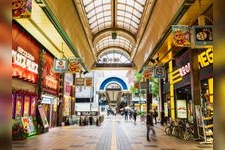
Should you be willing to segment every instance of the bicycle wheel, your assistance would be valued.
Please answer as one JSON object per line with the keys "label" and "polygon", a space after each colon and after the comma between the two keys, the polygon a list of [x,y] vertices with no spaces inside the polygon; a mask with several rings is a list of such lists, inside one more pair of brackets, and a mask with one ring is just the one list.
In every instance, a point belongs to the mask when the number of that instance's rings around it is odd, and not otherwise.
{"label": "bicycle wheel", "polygon": [[171,126],[169,126],[165,128],[165,132],[167,136],[168,134],[170,136],[172,132],[171,131]]}

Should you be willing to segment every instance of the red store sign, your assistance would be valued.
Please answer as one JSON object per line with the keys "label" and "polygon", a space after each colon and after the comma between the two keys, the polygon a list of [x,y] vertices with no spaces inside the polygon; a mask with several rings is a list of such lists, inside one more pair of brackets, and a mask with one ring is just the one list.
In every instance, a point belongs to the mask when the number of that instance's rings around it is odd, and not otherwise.
{"label": "red store sign", "polygon": [[32,37],[22,30],[18,25],[14,24],[12,26],[12,37],[13,41],[12,46],[12,76],[15,77],[21,78],[25,80],[27,80],[34,83],[37,82],[38,76],[38,66],[39,52],[40,46]]}

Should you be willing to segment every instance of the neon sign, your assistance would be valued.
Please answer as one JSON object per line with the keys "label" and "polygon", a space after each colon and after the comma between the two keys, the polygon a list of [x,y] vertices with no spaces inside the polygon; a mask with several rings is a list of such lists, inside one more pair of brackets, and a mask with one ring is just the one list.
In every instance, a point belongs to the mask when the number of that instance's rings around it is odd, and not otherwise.
{"label": "neon sign", "polygon": [[18,47],[18,50],[16,51],[12,50],[12,63],[17,65],[23,68],[24,68],[29,71],[33,73],[38,74],[38,64],[34,62],[34,56],[33,56],[29,53],[23,50],[22,48]]}
{"label": "neon sign", "polygon": [[183,76],[189,73],[190,73],[190,63],[187,63],[187,64],[180,68],[179,69],[180,75]]}
{"label": "neon sign", "polygon": [[57,89],[57,80],[53,78],[53,77],[48,75],[48,76],[45,77],[45,86],[53,89]]}

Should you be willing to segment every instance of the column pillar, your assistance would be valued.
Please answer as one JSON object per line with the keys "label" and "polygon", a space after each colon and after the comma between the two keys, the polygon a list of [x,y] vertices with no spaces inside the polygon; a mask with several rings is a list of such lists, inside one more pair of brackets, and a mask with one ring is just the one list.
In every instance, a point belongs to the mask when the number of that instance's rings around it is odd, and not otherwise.
{"label": "column pillar", "polygon": [[[196,117],[195,106],[197,105],[201,105],[201,97],[200,80],[199,71],[198,64],[199,66],[198,61],[198,56],[197,49],[189,49],[190,51],[190,65],[191,63],[190,67],[191,71],[190,70],[191,74],[191,89],[193,109],[194,114],[193,116],[194,123],[196,126]],[[194,135],[196,139],[198,135],[197,132],[197,127],[195,126]]]}

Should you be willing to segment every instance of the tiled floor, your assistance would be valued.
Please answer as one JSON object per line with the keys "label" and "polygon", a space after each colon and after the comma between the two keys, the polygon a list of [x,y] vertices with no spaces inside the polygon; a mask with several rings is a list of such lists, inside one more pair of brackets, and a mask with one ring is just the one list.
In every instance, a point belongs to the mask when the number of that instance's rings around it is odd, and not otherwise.
{"label": "tiled floor", "polygon": [[146,129],[145,124],[138,121],[135,125],[132,121],[126,121],[120,116],[115,117],[110,115],[110,117],[106,117],[104,122],[103,122],[102,126],[98,127],[94,125],[92,126],[85,126],[81,127],[77,126],[57,127],[52,129],[48,132],[44,134],[31,137],[24,141],[12,141],[13,150],[213,150],[212,145],[200,145],[196,142],[189,142],[177,139],[173,137],[166,136],[164,133],[163,128],[159,125],[156,126],[157,137],[157,141],[153,141],[149,142],[146,139]]}

